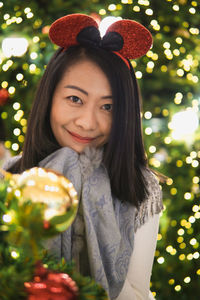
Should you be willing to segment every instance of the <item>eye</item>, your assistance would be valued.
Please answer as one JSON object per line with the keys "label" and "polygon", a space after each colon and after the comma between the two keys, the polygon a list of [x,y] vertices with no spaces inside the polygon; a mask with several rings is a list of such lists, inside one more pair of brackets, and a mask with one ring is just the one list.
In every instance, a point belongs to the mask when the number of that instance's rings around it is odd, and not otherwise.
{"label": "eye", "polygon": [[81,104],[82,102],[82,101],[79,97],[75,96],[71,96],[67,97],[67,99],[74,103],[76,103]]}
{"label": "eye", "polygon": [[112,111],[112,104],[105,104],[102,106],[103,110],[110,111],[108,112]]}

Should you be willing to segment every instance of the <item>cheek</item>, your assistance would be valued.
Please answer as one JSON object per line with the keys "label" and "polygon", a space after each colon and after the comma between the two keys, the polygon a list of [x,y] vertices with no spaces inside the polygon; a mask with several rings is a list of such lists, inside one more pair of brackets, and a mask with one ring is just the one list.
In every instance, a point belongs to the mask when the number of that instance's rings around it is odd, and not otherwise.
{"label": "cheek", "polygon": [[52,109],[51,107],[50,117],[51,123],[58,123],[62,120],[63,116],[63,111],[62,107],[58,101],[54,100],[52,103]]}
{"label": "cheek", "polygon": [[108,136],[110,135],[111,128],[112,122],[112,118],[111,117],[109,118],[102,123],[104,134]]}

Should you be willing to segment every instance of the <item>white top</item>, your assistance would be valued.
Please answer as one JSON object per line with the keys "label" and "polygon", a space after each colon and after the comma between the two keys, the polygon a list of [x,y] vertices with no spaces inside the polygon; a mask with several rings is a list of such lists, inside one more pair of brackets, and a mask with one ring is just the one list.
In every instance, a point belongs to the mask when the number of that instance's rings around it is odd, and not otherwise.
{"label": "white top", "polygon": [[148,221],[139,228],[135,234],[134,239],[134,249],[131,257],[130,262],[129,268],[126,280],[122,290],[116,300],[150,300],[154,298],[149,289],[149,286],[152,269],[156,247],[157,240],[157,236],[159,225],[159,214],[155,214],[152,218],[151,216]]}

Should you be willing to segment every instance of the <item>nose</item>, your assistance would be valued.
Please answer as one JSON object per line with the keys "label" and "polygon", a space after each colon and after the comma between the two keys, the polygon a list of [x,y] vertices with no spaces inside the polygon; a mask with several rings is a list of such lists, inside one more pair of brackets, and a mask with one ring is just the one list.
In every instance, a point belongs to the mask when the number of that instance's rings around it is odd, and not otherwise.
{"label": "nose", "polygon": [[96,129],[97,127],[97,117],[94,108],[88,107],[85,106],[84,108],[82,107],[79,111],[78,115],[75,120],[75,122],[76,126],[81,127],[83,129],[88,131],[92,131]]}

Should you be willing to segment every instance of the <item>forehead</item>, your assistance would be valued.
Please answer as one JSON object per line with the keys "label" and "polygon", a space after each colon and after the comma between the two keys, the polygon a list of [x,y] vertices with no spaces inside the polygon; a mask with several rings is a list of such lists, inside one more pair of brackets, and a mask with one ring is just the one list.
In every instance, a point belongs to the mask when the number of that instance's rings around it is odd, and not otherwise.
{"label": "forehead", "polygon": [[111,94],[111,87],[108,79],[106,75],[103,71],[95,62],[88,60],[84,60],[76,63],[70,66],[64,73],[59,84],[58,85],[63,87],[64,86],[68,84],[79,85],[83,88],[87,88],[91,90],[97,89],[95,90],[99,91],[100,90],[110,92]]}

